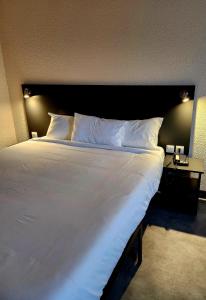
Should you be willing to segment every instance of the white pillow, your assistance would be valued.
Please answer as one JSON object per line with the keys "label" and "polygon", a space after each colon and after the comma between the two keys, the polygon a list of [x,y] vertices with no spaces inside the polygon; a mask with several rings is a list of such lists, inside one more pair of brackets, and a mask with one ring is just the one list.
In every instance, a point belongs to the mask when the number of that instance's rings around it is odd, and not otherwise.
{"label": "white pillow", "polygon": [[124,135],[124,129],[125,121],[114,120],[110,119],[105,119],[92,116],[83,115],[81,114],[75,113],[74,124],[71,140],[80,142],[96,144],[104,145],[121,146],[122,142],[122,139]]}
{"label": "white pillow", "polygon": [[72,116],[65,115],[61,115],[50,113],[47,114],[52,117],[51,118],[50,124],[48,128],[46,136],[52,139],[60,139],[62,140],[71,139],[71,137],[73,126],[74,117]]}
{"label": "white pillow", "polygon": [[150,118],[152,119],[139,120],[127,121],[126,125],[125,126],[125,134],[122,143],[123,146],[132,147],[144,148],[149,149],[153,149],[157,146],[158,142],[158,137],[159,131],[163,121],[163,118]]}

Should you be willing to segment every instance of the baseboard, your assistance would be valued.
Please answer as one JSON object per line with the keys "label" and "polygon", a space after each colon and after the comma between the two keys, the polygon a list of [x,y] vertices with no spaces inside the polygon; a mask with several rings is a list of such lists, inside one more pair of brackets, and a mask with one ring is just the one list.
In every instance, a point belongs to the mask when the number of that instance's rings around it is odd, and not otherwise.
{"label": "baseboard", "polygon": [[199,195],[200,200],[201,199],[206,200],[206,191],[200,190]]}

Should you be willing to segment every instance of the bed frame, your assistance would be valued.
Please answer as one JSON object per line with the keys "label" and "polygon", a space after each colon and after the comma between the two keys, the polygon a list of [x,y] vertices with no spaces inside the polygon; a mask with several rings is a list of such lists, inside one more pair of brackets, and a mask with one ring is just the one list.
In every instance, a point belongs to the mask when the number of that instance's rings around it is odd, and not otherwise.
{"label": "bed frame", "polygon": [[[31,84],[22,84],[23,95],[28,94],[30,97],[24,100],[28,125],[29,135],[33,131],[37,132],[39,137],[46,134],[50,119],[47,112],[73,115],[75,112],[107,118],[127,120],[148,118],[155,117],[165,117],[160,131],[158,144],[165,149],[167,144],[178,145],[183,145],[185,148],[185,153],[189,154],[191,128],[193,112],[193,104],[195,85],[146,85],[142,86],[134,85],[68,85]],[[145,227],[142,221],[131,237],[105,288],[101,300],[119,300],[140,265],[142,261],[142,235]],[[183,95],[187,95],[191,101],[182,103]]]}
{"label": "bed frame", "polygon": [[103,296],[102,294],[101,300],[119,300],[125,291],[129,284],[131,280],[140,266],[142,262],[142,239],[143,233],[146,227],[144,220],[137,226],[135,231],[129,240],[123,252],[121,257],[118,262],[108,282],[103,291]]}

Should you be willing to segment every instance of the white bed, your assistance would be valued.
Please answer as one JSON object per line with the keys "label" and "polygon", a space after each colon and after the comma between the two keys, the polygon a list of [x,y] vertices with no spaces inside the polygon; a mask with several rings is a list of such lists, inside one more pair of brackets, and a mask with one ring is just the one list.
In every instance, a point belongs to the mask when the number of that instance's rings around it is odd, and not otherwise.
{"label": "white bed", "polygon": [[151,199],[157,190],[161,176],[164,154],[162,148],[158,147],[153,151],[129,148],[107,147],[93,146],[41,139],[37,139],[15,145],[0,152],[0,300],[99,300],[103,290],[131,235],[144,216]]}

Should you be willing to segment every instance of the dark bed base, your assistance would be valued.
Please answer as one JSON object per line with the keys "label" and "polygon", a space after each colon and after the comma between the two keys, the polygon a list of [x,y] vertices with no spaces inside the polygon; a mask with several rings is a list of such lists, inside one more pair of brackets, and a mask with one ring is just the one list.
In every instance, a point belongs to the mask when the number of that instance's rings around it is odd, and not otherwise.
{"label": "dark bed base", "polygon": [[129,284],[131,280],[141,264],[142,260],[142,237],[145,227],[144,229],[143,220],[138,226],[129,240],[120,259],[119,260],[108,282],[103,291],[103,296],[102,294],[101,300],[119,300],[122,296]]}

